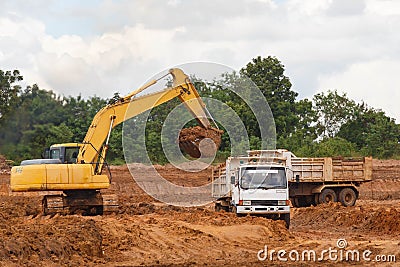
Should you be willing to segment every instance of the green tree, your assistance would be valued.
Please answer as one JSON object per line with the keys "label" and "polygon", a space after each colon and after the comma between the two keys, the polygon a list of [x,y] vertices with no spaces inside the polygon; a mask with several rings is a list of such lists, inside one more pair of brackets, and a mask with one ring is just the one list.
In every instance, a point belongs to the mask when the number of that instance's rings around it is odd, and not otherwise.
{"label": "green tree", "polygon": [[11,110],[13,105],[15,105],[18,100],[18,96],[21,91],[20,85],[14,84],[24,79],[20,74],[18,70],[4,72],[4,71],[0,70],[0,126],[3,117]]}
{"label": "green tree", "polygon": [[70,130],[65,124],[61,125],[65,120],[65,116],[63,108],[63,100],[52,92],[40,89],[36,84],[28,87],[19,93],[17,102],[15,101],[3,122],[0,131],[0,153],[5,154],[9,159],[18,160],[36,157],[40,155],[44,147],[48,146],[50,141],[64,140],[64,137],[69,137]]}
{"label": "green tree", "polygon": [[400,147],[399,143],[400,139],[400,127],[396,124],[394,119],[387,116],[383,111],[370,108],[364,104],[360,104],[355,114],[354,118],[343,124],[338,133],[337,136],[341,137],[355,144],[360,151],[365,155],[371,155],[380,158],[388,158],[396,155],[400,155]]}
{"label": "green tree", "polygon": [[265,58],[259,57],[255,58],[250,62],[245,67],[241,69],[241,74],[243,74],[250,78],[259,88],[265,97],[270,107],[274,117],[276,128],[277,138],[283,138],[287,137],[293,132],[296,127],[298,122],[298,118],[296,114],[296,103],[295,101],[298,94],[291,89],[292,84],[289,79],[284,73],[284,66],[277,58],[269,56]]}
{"label": "green tree", "polygon": [[337,90],[331,91],[330,90],[326,93],[321,93],[314,95],[313,99],[314,105],[314,109],[318,118],[317,126],[319,135],[322,137],[334,137],[339,130],[341,126],[354,117],[354,113],[356,112],[357,105],[354,100],[349,99],[345,93],[341,94],[338,93]]}
{"label": "green tree", "polygon": [[318,157],[337,157],[335,156],[349,157],[358,155],[357,153],[357,149],[356,145],[352,143],[345,139],[338,137],[331,137],[333,138],[328,138],[318,143],[315,143],[313,148],[309,151],[311,155],[311,156]]}

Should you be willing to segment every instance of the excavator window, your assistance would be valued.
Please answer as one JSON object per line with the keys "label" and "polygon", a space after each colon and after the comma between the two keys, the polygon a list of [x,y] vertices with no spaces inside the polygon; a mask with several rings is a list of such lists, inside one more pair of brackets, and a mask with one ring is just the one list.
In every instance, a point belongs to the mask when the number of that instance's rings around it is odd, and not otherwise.
{"label": "excavator window", "polygon": [[60,150],[58,149],[51,149],[50,152],[50,159],[60,159]]}
{"label": "excavator window", "polygon": [[79,150],[79,147],[66,147],[65,150],[65,161],[68,163],[76,163],[77,158]]}

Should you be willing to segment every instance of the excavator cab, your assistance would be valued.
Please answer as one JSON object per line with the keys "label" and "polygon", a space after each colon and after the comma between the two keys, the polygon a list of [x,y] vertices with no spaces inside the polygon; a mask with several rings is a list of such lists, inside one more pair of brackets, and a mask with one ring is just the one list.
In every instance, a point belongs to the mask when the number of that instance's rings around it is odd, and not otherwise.
{"label": "excavator cab", "polygon": [[65,144],[56,144],[52,145],[49,149],[46,149],[44,153],[45,157],[43,158],[52,159],[58,159],[63,163],[71,164],[72,163],[76,163],[79,150],[82,145],[77,143],[67,143]]}

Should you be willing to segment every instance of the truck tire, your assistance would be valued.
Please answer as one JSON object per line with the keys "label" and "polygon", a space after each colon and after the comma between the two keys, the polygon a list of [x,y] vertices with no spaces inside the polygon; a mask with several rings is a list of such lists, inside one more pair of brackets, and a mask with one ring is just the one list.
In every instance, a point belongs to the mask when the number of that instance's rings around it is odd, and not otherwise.
{"label": "truck tire", "polygon": [[313,203],[312,198],[308,196],[298,196],[293,198],[293,202],[292,203],[294,207],[308,207],[312,205]]}
{"label": "truck tire", "polygon": [[223,206],[219,203],[215,203],[215,211],[217,212],[221,211],[222,207]]}
{"label": "truck tire", "polygon": [[301,207],[299,205],[299,201],[298,197],[294,197],[296,198],[292,198],[291,202],[292,202],[293,207]]}
{"label": "truck tire", "polygon": [[332,202],[337,202],[337,196],[334,190],[327,188],[325,188],[319,195],[319,199],[318,201],[320,204]]}
{"label": "truck tire", "polygon": [[232,211],[235,215],[236,214],[237,217],[243,217],[246,215],[244,214],[237,213],[237,209],[236,206],[234,206],[232,207]]}
{"label": "truck tire", "polygon": [[290,225],[290,213],[284,213],[286,214],[281,214],[280,217],[280,219],[284,221],[287,229],[289,229]]}
{"label": "truck tire", "polygon": [[319,201],[320,194],[315,194],[314,197],[314,201],[315,205],[317,205],[321,204]]}
{"label": "truck tire", "polygon": [[342,205],[346,207],[350,206],[354,206],[357,198],[356,192],[351,188],[344,188],[340,191],[339,196],[339,200],[342,204]]}

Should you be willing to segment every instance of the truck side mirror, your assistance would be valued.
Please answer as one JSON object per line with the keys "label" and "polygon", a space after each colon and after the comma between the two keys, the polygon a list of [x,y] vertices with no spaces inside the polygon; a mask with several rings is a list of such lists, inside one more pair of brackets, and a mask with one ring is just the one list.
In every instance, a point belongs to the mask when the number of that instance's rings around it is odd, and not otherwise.
{"label": "truck side mirror", "polygon": [[295,178],[297,184],[298,183],[300,182],[300,176],[297,174]]}
{"label": "truck side mirror", "polygon": [[235,176],[231,176],[231,184],[235,184]]}

